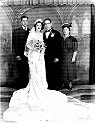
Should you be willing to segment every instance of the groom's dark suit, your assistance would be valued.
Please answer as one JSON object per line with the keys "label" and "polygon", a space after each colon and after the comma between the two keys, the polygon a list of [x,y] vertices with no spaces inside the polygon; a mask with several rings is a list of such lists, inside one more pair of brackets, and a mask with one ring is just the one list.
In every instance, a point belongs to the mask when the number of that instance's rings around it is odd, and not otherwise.
{"label": "groom's dark suit", "polygon": [[16,56],[20,56],[21,58],[21,60],[17,60],[18,73],[19,73],[18,81],[16,85],[19,89],[20,88],[26,87],[26,86],[28,82],[28,75],[29,69],[27,59],[24,55],[25,46],[29,32],[30,29],[28,27],[27,30],[25,30],[21,27],[19,28],[14,30],[13,33],[12,37],[13,45],[13,46],[15,53]]}
{"label": "groom's dark suit", "polygon": [[[56,88],[59,84],[60,83],[59,80],[60,64],[61,47],[61,44],[62,38],[59,32],[53,29],[51,29],[50,33],[47,39],[46,36],[46,32],[47,34],[46,30],[43,35],[44,41],[46,45],[45,56],[46,73],[46,75],[48,84],[48,88],[51,89],[56,89]],[[59,60],[59,62],[54,62],[55,58],[58,58]]]}

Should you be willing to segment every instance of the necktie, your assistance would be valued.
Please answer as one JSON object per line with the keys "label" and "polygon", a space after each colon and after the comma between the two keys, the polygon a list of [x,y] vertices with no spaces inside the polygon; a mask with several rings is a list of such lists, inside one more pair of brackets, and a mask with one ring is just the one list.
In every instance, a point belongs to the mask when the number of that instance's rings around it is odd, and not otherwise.
{"label": "necktie", "polygon": [[27,27],[25,27],[25,31],[27,31]]}

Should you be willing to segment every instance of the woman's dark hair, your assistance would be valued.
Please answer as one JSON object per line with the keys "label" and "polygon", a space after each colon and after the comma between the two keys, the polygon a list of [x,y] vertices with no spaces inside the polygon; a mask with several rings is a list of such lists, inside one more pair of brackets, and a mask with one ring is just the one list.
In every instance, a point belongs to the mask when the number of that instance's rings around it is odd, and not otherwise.
{"label": "woman's dark hair", "polygon": [[41,23],[42,27],[41,28],[42,31],[44,28],[43,22],[39,21],[38,21],[34,24],[35,30],[36,32],[36,27],[37,23]]}
{"label": "woman's dark hair", "polygon": [[71,28],[71,27],[66,26],[63,28],[61,29],[64,29],[66,27],[69,29],[70,32]]}
{"label": "woman's dark hair", "polygon": [[65,23],[62,25],[62,29],[64,29],[66,26],[69,30],[70,32],[72,25],[71,23]]}
{"label": "woman's dark hair", "polygon": [[28,17],[26,16],[22,16],[21,19],[22,22],[23,18],[27,18],[28,20]]}

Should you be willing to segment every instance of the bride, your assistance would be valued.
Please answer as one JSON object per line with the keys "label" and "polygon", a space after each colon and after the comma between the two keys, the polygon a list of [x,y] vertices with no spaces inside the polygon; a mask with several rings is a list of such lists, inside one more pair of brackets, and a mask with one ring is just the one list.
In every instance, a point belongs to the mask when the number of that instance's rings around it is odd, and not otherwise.
{"label": "bride", "polygon": [[[46,46],[45,45],[43,41],[43,23],[41,19],[37,19],[34,24],[34,25],[29,34],[25,48],[24,56],[28,57],[28,61],[30,70],[29,75],[29,82],[26,88],[23,88],[14,92],[12,96],[9,104],[9,108],[3,113],[3,119],[6,121],[13,121],[17,123],[95,123],[94,112],[95,114],[95,105],[93,104],[91,104],[83,103],[77,100],[72,97],[68,97],[64,94],[58,91],[46,89],[48,88],[48,85],[46,79],[45,67],[44,54]],[[71,99],[72,101],[73,102],[69,102],[68,99]]]}

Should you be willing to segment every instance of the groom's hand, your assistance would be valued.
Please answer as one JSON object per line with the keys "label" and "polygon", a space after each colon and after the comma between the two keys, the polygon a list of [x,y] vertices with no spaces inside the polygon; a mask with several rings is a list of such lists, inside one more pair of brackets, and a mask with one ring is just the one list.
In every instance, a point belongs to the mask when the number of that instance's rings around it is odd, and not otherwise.
{"label": "groom's hand", "polygon": [[20,56],[16,56],[16,58],[18,61],[22,59],[21,58]]}
{"label": "groom's hand", "polygon": [[60,59],[56,58],[54,59],[54,63],[57,63],[59,60]]}

